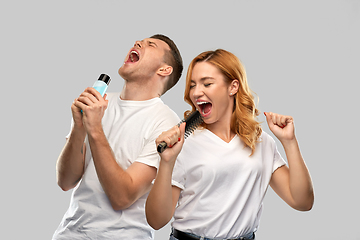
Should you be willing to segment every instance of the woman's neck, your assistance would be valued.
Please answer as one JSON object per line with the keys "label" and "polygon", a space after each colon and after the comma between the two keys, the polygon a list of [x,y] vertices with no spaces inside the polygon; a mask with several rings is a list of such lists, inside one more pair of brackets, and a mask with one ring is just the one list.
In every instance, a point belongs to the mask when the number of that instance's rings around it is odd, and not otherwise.
{"label": "woman's neck", "polygon": [[210,131],[216,135],[224,141],[228,143],[233,139],[236,134],[236,133],[231,130],[231,128],[230,121],[224,122],[219,122],[218,120],[218,122],[211,124],[207,125],[206,128]]}

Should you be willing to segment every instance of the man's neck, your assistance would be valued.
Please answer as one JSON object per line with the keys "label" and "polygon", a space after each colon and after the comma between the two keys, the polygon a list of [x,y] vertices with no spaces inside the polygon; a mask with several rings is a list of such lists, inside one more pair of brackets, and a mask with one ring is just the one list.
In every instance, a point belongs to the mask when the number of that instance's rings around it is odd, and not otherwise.
{"label": "man's neck", "polygon": [[158,92],[154,86],[150,86],[147,84],[142,83],[132,82],[125,81],[120,97],[122,100],[141,101],[149,100],[158,97],[160,97],[160,93]]}

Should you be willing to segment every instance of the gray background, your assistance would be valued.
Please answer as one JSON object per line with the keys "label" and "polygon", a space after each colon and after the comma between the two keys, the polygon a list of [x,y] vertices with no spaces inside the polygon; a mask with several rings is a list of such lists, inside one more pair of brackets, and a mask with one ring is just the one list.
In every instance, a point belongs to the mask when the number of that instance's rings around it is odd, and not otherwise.
{"label": "gray background", "polygon": [[[289,207],[269,189],[257,239],[299,240],[304,239],[360,239],[359,216],[359,144],[358,135],[359,99],[358,95],[360,55],[360,1],[355,0],[297,1],[132,1],[80,1],[5,1],[0,9],[1,39],[1,68],[3,92],[1,96],[1,120],[2,132],[0,181],[2,193],[0,198],[2,219],[1,234],[9,239],[50,239],[69,205],[71,191],[63,193],[56,184],[55,163],[65,141],[65,136],[68,132],[71,118],[70,104],[87,86],[91,86],[101,72],[108,73],[113,79],[108,91],[120,91],[123,83],[117,72],[133,42],[156,33],[163,33],[174,39],[182,53],[186,74],[187,67],[192,58],[202,51],[223,48],[232,52],[240,58],[246,67],[250,86],[260,99],[259,110],[291,115],[295,118],[297,135],[303,154],[312,176],[315,188],[316,198],[313,210],[307,213],[297,212]],[[183,102],[184,76],[180,83],[162,98],[180,117],[189,106]],[[156,240],[168,239],[169,229],[169,225],[156,233]],[[264,130],[269,132],[268,127],[263,123]],[[265,121],[263,114],[258,119]]]}

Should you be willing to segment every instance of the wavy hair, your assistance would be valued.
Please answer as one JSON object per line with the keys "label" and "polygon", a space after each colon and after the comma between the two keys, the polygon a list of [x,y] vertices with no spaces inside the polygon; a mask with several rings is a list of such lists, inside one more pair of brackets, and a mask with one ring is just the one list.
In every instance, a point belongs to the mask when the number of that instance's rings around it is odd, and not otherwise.
{"label": "wavy hair", "polygon": [[[238,91],[234,96],[234,108],[231,119],[231,130],[235,132],[252,151],[250,156],[254,153],[256,145],[261,134],[262,130],[260,123],[256,119],[259,114],[259,112],[256,106],[252,92],[248,85],[245,68],[240,61],[234,54],[222,49],[218,49],[216,50],[203,52],[193,59],[188,68],[186,79],[186,83],[184,97],[185,101],[192,106],[193,112],[196,108],[192,102],[189,95],[191,82],[191,78],[194,66],[199,62],[207,62],[213,65],[219,69],[225,77],[226,81],[230,84],[235,78],[240,82]],[[206,128],[206,124],[204,123],[200,126]]]}

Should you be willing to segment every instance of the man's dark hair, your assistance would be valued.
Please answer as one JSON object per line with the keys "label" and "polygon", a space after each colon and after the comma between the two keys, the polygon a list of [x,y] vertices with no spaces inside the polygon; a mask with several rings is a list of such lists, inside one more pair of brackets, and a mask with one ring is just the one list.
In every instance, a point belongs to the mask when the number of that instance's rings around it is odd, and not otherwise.
{"label": "man's dark hair", "polygon": [[170,89],[177,83],[180,78],[182,74],[183,68],[183,64],[181,55],[177,47],[173,41],[168,37],[164,35],[160,34],[156,34],[150,37],[151,38],[158,39],[166,43],[170,47],[170,51],[166,51],[164,57],[164,62],[169,65],[173,67],[173,71],[169,77],[169,79],[167,85],[166,85],[163,93]]}

